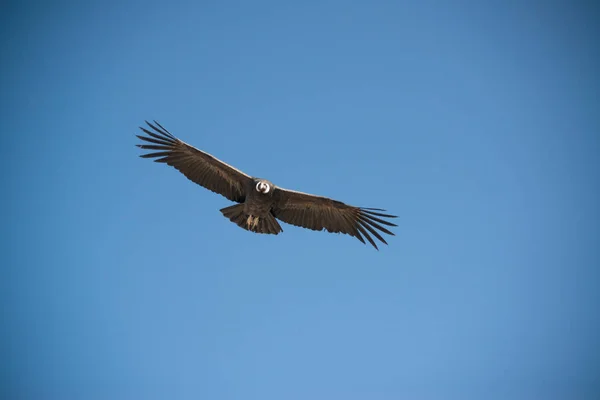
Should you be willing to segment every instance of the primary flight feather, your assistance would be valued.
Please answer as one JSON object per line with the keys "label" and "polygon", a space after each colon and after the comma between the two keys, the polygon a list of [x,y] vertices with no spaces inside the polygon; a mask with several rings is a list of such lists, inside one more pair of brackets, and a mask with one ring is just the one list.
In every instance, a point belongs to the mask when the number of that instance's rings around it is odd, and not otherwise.
{"label": "primary flight feather", "polygon": [[207,153],[185,143],[174,136],[156,121],[152,124],[146,121],[148,128],[139,127],[147,136],[135,135],[146,143],[136,145],[151,152],[140,156],[144,158],[154,158],[156,162],[165,163],[175,168],[192,181],[239,204],[220,209],[223,215],[242,228],[256,233],[277,234],[283,231],[277,220],[308,229],[348,234],[365,243],[365,239],[377,250],[373,236],[381,242],[387,244],[380,232],[390,235],[395,235],[385,227],[397,226],[386,220],[395,216],[383,213],[383,209],[354,207],[332,199],[277,187],[268,180],[252,177]]}

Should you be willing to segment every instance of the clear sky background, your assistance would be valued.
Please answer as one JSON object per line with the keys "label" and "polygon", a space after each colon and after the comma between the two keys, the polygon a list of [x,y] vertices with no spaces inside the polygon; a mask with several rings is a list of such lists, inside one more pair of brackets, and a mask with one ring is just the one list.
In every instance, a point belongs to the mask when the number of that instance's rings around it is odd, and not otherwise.
{"label": "clear sky background", "polygon": [[[215,2],[144,2],[3,2],[0,13],[2,173],[2,317],[0,355],[2,398],[21,399],[590,399],[600,398],[600,211],[600,88],[599,11],[591,2],[389,1]],[[267,178],[280,186],[331,197],[354,205],[384,208],[399,216],[395,236],[378,252],[353,238],[284,225],[280,236],[251,235],[225,219],[218,210],[232,203],[186,180],[174,169],[139,158],[135,135],[145,119],[157,119],[175,135],[255,176]]]}

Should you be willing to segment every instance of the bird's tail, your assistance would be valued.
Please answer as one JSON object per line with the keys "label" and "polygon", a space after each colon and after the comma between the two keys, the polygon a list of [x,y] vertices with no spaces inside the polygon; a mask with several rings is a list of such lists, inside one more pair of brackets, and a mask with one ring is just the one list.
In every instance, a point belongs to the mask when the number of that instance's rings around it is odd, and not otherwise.
{"label": "bird's tail", "polygon": [[244,210],[244,204],[238,204],[227,207],[220,210],[224,216],[242,228],[256,233],[273,234],[277,235],[279,232],[283,232],[283,230],[273,215],[269,213],[267,216],[256,217],[246,214]]}

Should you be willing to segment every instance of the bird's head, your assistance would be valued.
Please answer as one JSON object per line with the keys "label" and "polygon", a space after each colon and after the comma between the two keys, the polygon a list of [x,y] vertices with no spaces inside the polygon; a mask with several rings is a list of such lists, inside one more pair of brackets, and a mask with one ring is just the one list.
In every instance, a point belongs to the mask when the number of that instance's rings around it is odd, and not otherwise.
{"label": "bird's head", "polygon": [[261,193],[264,194],[269,194],[272,189],[272,184],[269,182],[265,180],[258,180],[256,184],[256,190]]}

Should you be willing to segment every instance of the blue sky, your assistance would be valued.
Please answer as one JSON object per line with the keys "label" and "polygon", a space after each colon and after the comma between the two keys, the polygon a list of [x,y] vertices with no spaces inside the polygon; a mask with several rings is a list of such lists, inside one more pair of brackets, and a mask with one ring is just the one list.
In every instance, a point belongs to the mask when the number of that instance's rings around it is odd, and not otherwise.
{"label": "blue sky", "polygon": [[[254,2],[171,3],[3,3],[0,24],[3,72],[0,76],[3,197],[1,372],[3,397],[27,399],[339,399],[598,398],[600,393],[599,306],[600,135],[598,9],[573,2]],[[395,236],[378,252],[350,237],[285,226],[279,236],[255,235],[236,227],[217,211],[232,203],[189,182],[174,169],[139,158],[135,135],[145,119],[157,119],[175,135],[247,172],[288,188],[328,196],[354,205],[384,208],[399,216]]]}

